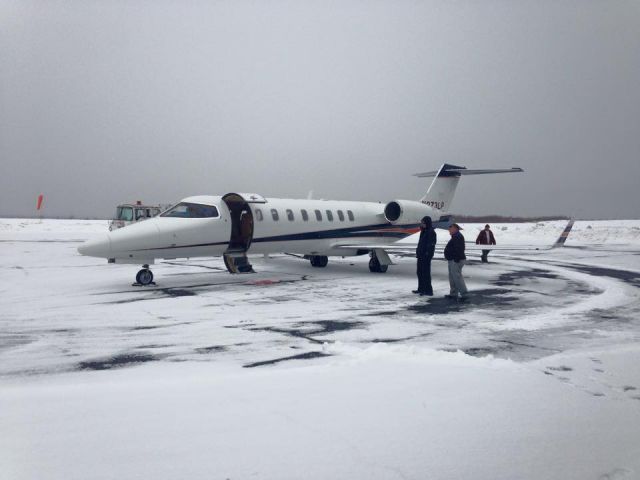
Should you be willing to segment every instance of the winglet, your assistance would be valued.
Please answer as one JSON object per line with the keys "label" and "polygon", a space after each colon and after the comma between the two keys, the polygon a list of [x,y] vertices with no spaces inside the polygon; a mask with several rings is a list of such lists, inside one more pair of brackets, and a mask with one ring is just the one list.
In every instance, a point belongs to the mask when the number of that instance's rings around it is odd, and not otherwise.
{"label": "winglet", "polygon": [[574,224],[574,219],[570,219],[564,230],[556,241],[551,248],[556,248],[563,247],[567,239]]}

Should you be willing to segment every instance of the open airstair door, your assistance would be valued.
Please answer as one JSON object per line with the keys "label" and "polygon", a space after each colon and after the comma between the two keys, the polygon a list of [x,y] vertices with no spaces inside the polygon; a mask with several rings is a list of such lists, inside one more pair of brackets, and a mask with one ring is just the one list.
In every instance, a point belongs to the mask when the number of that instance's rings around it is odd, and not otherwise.
{"label": "open airstair door", "polygon": [[229,193],[222,197],[230,212],[231,224],[231,231],[229,243],[227,250],[224,255],[225,265],[230,273],[252,273],[253,269],[249,261],[246,253],[250,247],[253,236],[254,228],[254,221],[252,212],[249,203],[265,203],[266,201],[262,196],[254,194]]}

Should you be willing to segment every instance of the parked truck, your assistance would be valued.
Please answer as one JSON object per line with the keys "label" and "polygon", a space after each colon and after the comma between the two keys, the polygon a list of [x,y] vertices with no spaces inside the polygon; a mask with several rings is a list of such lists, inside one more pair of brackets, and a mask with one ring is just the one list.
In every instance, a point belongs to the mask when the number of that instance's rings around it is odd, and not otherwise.
{"label": "parked truck", "polygon": [[168,208],[168,205],[144,205],[141,201],[137,201],[135,204],[129,203],[124,203],[117,206],[116,215],[109,223],[109,230],[112,231],[143,220],[154,217],[160,214],[164,209]]}

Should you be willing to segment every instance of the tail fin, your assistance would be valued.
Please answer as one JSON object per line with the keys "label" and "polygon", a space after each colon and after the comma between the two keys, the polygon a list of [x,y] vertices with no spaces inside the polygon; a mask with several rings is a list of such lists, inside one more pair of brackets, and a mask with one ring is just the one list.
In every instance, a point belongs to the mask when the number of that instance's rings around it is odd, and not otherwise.
{"label": "tail fin", "polygon": [[567,239],[574,224],[574,219],[570,219],[564,230],[556,241],[551,248],[556,248],[563,247]]}
{"label": "tail fin", "polygon": [[445,163],[436,171],[413,174],[417,177],[435,177],[430,186],[425,196],[420,199],[421,202],[432,207],[445,212],[449,211],[459,180],[462,175],[476,175],[483,174],[523,172],[522,168],[500,169],[479,169],[473,170]]}

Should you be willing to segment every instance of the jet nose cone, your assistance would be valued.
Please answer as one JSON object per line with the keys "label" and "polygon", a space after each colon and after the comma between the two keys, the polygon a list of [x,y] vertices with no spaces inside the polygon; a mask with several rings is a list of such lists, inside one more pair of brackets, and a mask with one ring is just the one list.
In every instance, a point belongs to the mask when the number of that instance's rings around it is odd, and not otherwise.
{"label": "jet nose cone", "polygon": [[78,252],[83,255],[96,257],[109,258],[111,251],[111,240],[109,234],[104,234],[92,239],[87,241],[78,247]]}

